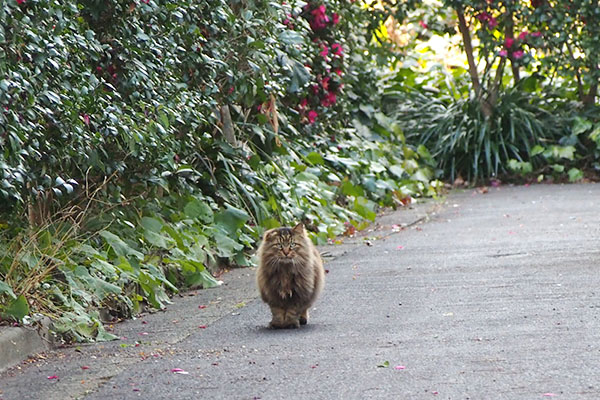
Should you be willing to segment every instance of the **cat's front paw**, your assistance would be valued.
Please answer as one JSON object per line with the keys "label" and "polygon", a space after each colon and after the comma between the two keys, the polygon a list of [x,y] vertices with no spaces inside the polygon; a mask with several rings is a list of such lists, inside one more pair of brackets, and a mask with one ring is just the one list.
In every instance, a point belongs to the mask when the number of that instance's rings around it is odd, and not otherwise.
{"label": "cat's front paw", "polygon": [[270,325],[269,323],[269,328],[274,329],[293,329],[298,328],[300,327],[300,323],[299,321],[289,322],[275,322],[271,321]]}

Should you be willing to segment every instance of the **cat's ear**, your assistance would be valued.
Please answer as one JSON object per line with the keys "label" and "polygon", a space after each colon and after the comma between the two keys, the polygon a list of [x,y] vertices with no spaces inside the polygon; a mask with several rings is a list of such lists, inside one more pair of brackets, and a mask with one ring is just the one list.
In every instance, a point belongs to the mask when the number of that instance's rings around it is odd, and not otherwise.
{"label": "cat's ear", "polygon": [[268,240],[272,239],[275,235],[276,233],[274,229],[270,229],[270,230],[265,231],[263,235],[263,240]]}
{"label": "cat's ear", "polygon": [[293,232],[298,234],[302,234],[304,231],[304,227],[302,223],[299,223],[293,228],[292,229]]}

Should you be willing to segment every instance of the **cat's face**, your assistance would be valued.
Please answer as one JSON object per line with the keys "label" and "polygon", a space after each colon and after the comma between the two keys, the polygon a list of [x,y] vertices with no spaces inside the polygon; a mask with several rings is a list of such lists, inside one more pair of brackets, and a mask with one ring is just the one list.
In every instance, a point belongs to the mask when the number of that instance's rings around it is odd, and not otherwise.
{"label": "cat's face", "polygon": [[267,252],[281,260],[292,260],[299,256],[303,249],[304,243],[304,233],[303,226],[300,224],[293,228],[284,227],[271,230],[265,236],[265,244],[269,250]]}

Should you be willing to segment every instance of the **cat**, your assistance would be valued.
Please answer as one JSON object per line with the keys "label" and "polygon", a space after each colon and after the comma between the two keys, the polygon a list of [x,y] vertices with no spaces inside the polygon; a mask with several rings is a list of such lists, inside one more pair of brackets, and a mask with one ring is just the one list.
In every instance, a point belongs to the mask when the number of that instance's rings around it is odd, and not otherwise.
{"label": "cat", "polygon": [[303,225],[299,224],[292,228],[284,227],[271,229],[266,231],[263,236],[263,240],[258,250],[259,265],[257,271],[257,284],[262,300],[270,306],[272,317],[269,327],[274,329],[287,328],[297,328],[308,323],[309,309],[314,303],[324,286],[325,274],[320,254],[307,235]]}

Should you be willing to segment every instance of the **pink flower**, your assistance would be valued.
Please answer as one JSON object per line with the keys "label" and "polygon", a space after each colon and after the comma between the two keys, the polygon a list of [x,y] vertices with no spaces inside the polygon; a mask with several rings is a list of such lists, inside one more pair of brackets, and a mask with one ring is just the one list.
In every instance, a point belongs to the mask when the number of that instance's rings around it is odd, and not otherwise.
{"label": "pink flower", "polygon": [[504,44],[507,49],[510,49],[514,43],[514,39],[509,37],[507,37]]}
{"label": "pink flower", "polygon": [[330,77],[326,77],[322,79],[321,85],[325,91],[329,89],[329,85]]}
{"label": "pink flower", "polygon": [[336,94],[332,92],[328,92],[328,94],[323,98],[321,102],[322,106],[327,107],[331,106],[335,104],[337,100]]}
{"label": "pink flower", "polygon": [[491,18],[491,16],[490,14],[486,12],[482,12],[476,16],[477,19],[482,22],[487,21]]}
{"label": "pink flower", "polygon": [[497,18],[491,17],[488,21],[488,28],[492,29],[496,27],[498,23],[496,19]]}
{"label": "pink flower", "polygon": [[340,18],[338,14],[337,13],[333,13],[332,17],[333,23],[334,25],[339,23]]}
{"label": "pink flower", "polygon": [[323,5],[322,5],[311,11],[312,19],[308,22],[313,30],[320,30],[326,27],[326,24],[330,21],[328,16],[325,13],[327,8]]}
{"label": "pink flower", "polygon": [[17,4],[19,4],[19,5],[25,2],[25,0],[16,0]]}
{"label": "pink flower", "polygon": [[87,126],[91,125],[90,124],[90,118],[88,114],[83,114],[82,117],[83,121],[86,125]]}
{"label": "pink flower", "polygon": [[503,49],[504,50],[500,50],[499,55],[503,57],[506,57],[508,53],[507,54],[507,50]]}
{"label": "pink flower", "polygon": [[518,60],[519,59],[523,57],[524,56],[524,52],[522,50],[518,50],[513,52],[513,57]]}
{"label": "pink flower", "polygon": [[342,70],[338,68],[337,70],[336,68],[334,72],[339,76],[341,76],[343,72]]}
{"label": "pink flower", "polygon": [[308,103],[308,99],[306,98],[305,98],[301,100],[300,105],[301,108],[305,108],[306,107]]}
{"label": "pink flower", "polygon": [[426,23],[422,20],[421,20],[417,23],[424,29],[428,29],[428,27],[427,23]]}
{"label": "pink flower", "polygon": [[308,113],[308,119],[310,124],[314,123],[318,115],[317,111],[311,110]]}
{"label": "pink flower", "polygon": [[290,21],[289,18],[285,18],[283,21],[284,26],[285,25],[288,25]]}
{"label": "pink flower", "polygon": [[322,57],[326,57],[328,54],[329,53],[328,48],[326,45],[322,44],[321,47],[322,45],[322,51],[321,49],[320,54]]}
{"label": "pink flower", "polygon": [[533,32],[529,34],[531,35],[530,36],[537,38],[537,37],[541,37],[542,35],[542,33],[540,32]]}
{"label": "pink flower", "polygon": [[315,95],[319,93],[319,89],[318,85],[312,85],[311,88],[312,91]]}
{"label": "pink flower", "polygon": [[526,31],[522,32],[521,32],[518,37],[520,41],[521,40],[526,40],[527,37],[529,33]]}
{"label": "pink flower", "polygon": [[342,46],[338,43],[334,43],[333,45],[332,43],[331,49],[334,55],[341,56],[343,52]]}
{"label": "pink flower", "polygon": [[142,0],[143,3],[148,4],[150,0]]}

